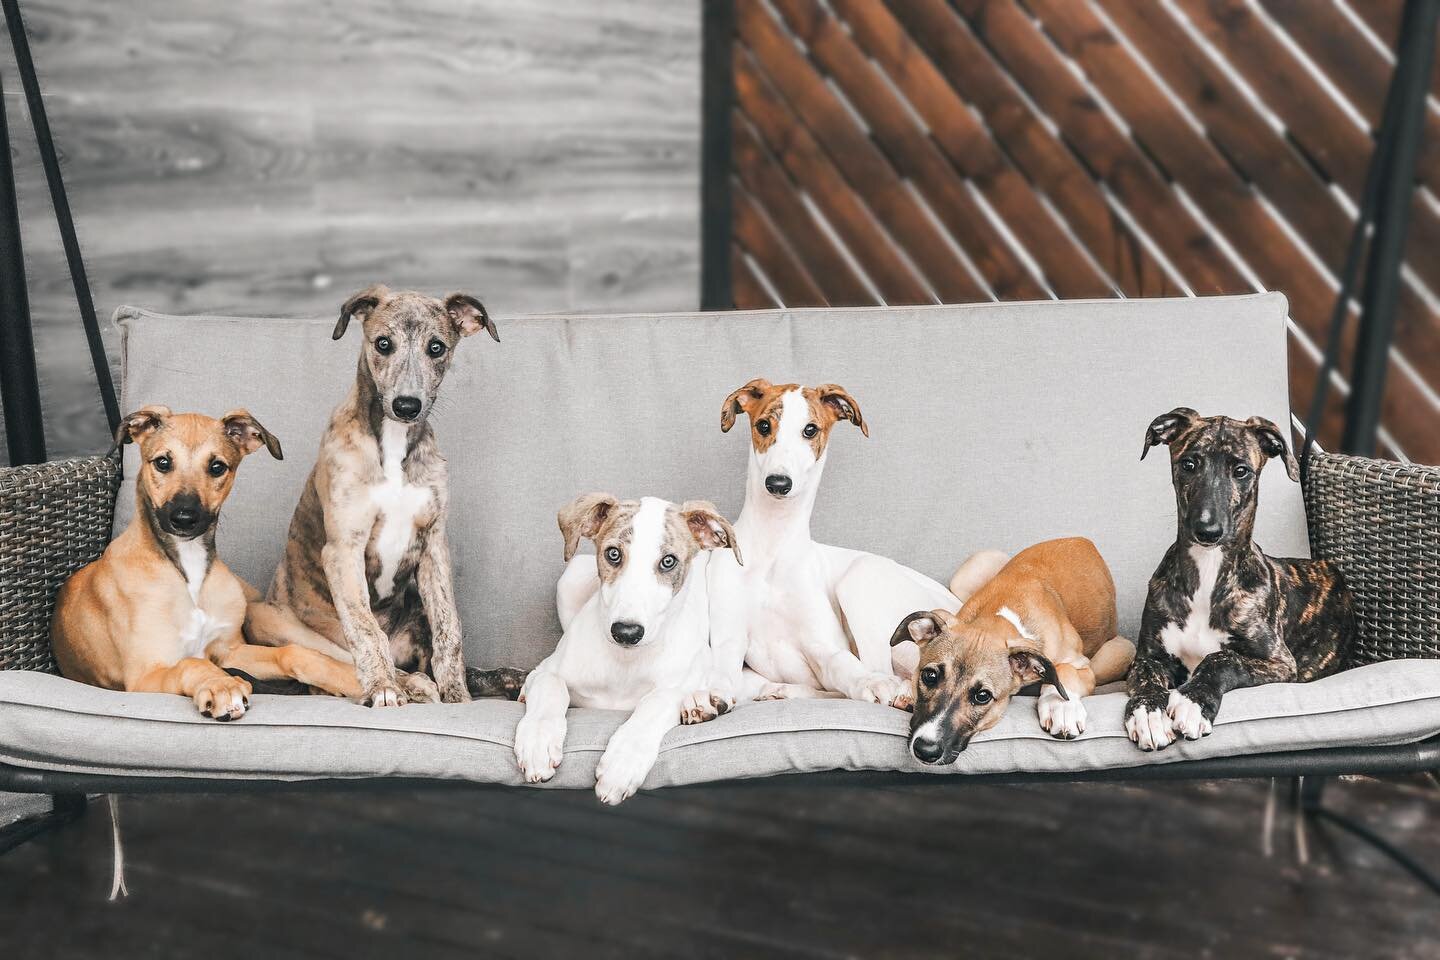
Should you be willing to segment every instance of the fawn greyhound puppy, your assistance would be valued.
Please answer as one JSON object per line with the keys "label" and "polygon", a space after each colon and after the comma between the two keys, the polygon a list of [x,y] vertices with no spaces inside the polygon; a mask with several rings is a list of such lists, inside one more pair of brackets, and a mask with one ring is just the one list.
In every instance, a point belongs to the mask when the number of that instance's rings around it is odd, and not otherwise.
{"label": "fawn greyhound puppy", "polygon": [[1134,667],[1130,675],[1126,727],[1129,738],[1145,751],[1166,748],[1179,734],[1192,741],[1210,734],[1224,694],[1233,689],[1272,682],[1313,680],[1342,667],[1356,632],[1352,598],[1340,572],[1326,560],[1268,558],[1252,540],[1261,471],[1270,458],[1282,457],[1290,480],[1299,481],[1298,465],[1280,429],[1261,416],[1240,421],[1221,416],[1204,417],[1183,406],[1156,418],[1147,429],[1141,459],[1154,444],[1168,444],[1177,509],[1177,536],[1150,581]]}
{"label": "fawn greyhound puppy", "polygon": [[705,501],[690,501],[680,506],[655,498],[622,501],[600,492],[579,497],[558,513],[567,563],[573,559],[582,537],[593,540],[598,550],[593,561],[599,584],[568,624],[557,647],[526,679],[521,697],[527,709],[515,732],[514,750],[519,767],[530,783],[549,780],[561,761],[569,705],[633,711],[611,738],[597,766],[596,794],[604,803],[617,804],[635,793],[653,766],[664,734],[679,724],[705,721],[729,709],[725,701],[704,687],[710,673],[709,612],[705,569],[711,550],[729,548],[738,564],[742,557],[734,528]]}
{"label": "fawn greyhound puppy", "polygon": [[259,647],[244,643],[241,630],[248,589],[215,554],[215,531],[221,506],[230,492],[240,460],[263,445],[278,460],[283,456],[279,441],[243,409],[232,411],[219,420],[197,414],[173,414],[167,406],[149,405],[128,415],[117,430],[116,445],[133,441],[141,448],[134,519],[97,560],[75,573],[59,592],[52,628],[53,649],[63,676],[98,686],[129,691],[172,693],[190,697],[202,714],[221,720],[235,720],[246,713],[252,686],[246,680],[227,674],[224,668],[238,669],[258,679],[292,678],[334,694],[357,697],[360,690],[352,667],[312,650],[297,646]]}
{"label": "fawn greyhound puppy", "polygon": [[454,702],[469,700],[462,656],[462,636],[452,590],[452,572],[446,530],[447,472],[428,418],[459,340],[483,330],[498,342],[495,325],[478,299],[460,292],[441,300],[413,292],[396,292],[378,284],[353,296],[343,305],[332,339],[341,340],[354,316],[362,320],[363,338],[353,387],[333,413],[290,526],[287,548],[265,601],[250,605],[246,627],[254,643],[298,643],[353,662],[367,705],[392,707],[412,700]]}
{"label": "fawn greyhound puppy", "polygon": [[[1116,591],[1109,569],[1091,541],[1080,537],[1044,541],[1018,553],[968,599],[957,615],[943,609],[911,613],[894,630],[892,645],[913,639],[921,648],[909,747],[916,758],[928,764],[953,762],[975,734],[993,726],[1001,719],[1012,696],[1029,683],[1042,682],[1037,708],[1041,728],[1059,739],[1074,739],[1086,730],[1086,714],[1082,701],[1097,685],[1123,679],[1134,657],[1134,645],[1117,634]],[[988,563],[986,556],[978,555],[965,566]],[[963,565],[956,578],[967,573]]]}

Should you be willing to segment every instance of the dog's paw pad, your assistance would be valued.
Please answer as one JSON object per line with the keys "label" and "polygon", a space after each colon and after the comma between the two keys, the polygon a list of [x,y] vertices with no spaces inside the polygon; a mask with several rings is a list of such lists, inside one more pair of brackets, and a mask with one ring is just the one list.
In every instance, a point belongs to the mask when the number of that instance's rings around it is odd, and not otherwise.
{"label": "dog's paw pad", "polygon": [[653,753],[624,744],[610,744],[596,768],[597,781],[595,791],[598,798],[607,805],[617,805],[632,796],[640,787],[657,759]]}
{"label": "dog's paw pad", "polygon": [[194,694],[193,701],[202,715],[220,721],[237,720],[244,716],[249,706],[252,689],[248,682],[237,677],[225,676],[204,681]]}
{"label": "dog's paw pad", "polygon": [[527,782],[532,783],[544,782],[550,779],[562,761],[565,724],[563,717],[540,721],[521,721],[516,730],[514,750],[518,765]]}
{"label": "dog's paw pad", "polygon": [[1163,749],[1174,742],[1175,734],[1171,720],[1163,709],[1139,707],[1129,713],[1125,722],[1125,727],[1130,740],[1142,750],[1151,751]]}
{"label": "dog's paw pad", "polygon": [[1172,690],[1165,712],[1172,722],[1173,729],[1188,740],[1197,740],[1209,735],[1214,730],[1211,721],[1205,717],[1201,706],[1177,690]]}
{"label": "dog's paw pad", "polygon": [[415,672],[401,674],[398,678],[398,684],[408,702],[415,703],[438,703],[443,701],[437,683],[426,674]]}
{"label": "dog's paw pad", "polygon": [[365,706],[376,707],[392,707],[404,705],[409,702],[401,689],[397,684],[383,682],[366,689],[362,698],[362,702]]}

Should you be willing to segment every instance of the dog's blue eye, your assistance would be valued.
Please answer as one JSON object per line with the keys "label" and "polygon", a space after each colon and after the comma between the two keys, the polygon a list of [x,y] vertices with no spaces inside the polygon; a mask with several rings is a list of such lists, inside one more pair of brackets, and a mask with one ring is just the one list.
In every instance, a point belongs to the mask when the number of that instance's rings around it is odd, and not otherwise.
{"label": "dog's blue eye", "polygon": [[157,471],[161,473],[168,473],[172,466],[171,458],[167,455],[161,455],[153,460],[152,464]]}
{"label": "dog's blue eye", "polygon": [[972,703],[978,706],[982,706],[990,703],[993,699],[993,694],[985,688],[977,688],[971,693],[970,698]]}
{"label": "dog's blue eye", "polygon": [[389,355],[394,349],[393,343],[388,337],[382,336],[373,341],[377,352],[383,355]]}
{"label": "dog's blue eye", "polygon": [[762,419],[755,424],[756,432],[762,436],[769,436],[772,428],[769,419]]}
{"label": "dog's blue eye", "polygon": [[813,438],[818,432],[818,425],[811,423],[806,425],[802,432],[804,437],[807,439]]}
{"label": "dog's blue eye", "polygon": [[447,349],[445,344],[441,341],[437,339],[432,339],[428,345],[428,352],[431,357],[437,358],[443,356]]}
{"label": "dog's blue eye", "polygon": [[923,685],[928,688],[934,688],[940,683],[940,671],[934,667],[925,667],[920,672],[920,678]]}
{"label": "dog's blue eye", "polygon": [[621,551],[616,547],[613,546],[606,549],[604,552],[605,559],[612,565],[617,566],[620,564],[622,558]]}
{"label": "dog's blue eye", "polygon": [[662,571],[670,571],[677,565],[678,559],[673,555],[666,554],[659,562],[659,566]]}
{"label": "dog's blue eye", "polygon": [[208,469],[211,476],[217,478],[225,474],[229,466],[223,461],[216,459],[211,461]]}

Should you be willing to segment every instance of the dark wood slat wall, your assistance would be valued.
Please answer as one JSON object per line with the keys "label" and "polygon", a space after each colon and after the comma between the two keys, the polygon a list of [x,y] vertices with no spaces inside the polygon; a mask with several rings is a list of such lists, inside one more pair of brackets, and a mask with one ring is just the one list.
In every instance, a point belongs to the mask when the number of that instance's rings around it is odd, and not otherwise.
{"label": "dark wood slat wall", "polygon": [[[736,305],[858,304],[1237,293],[1276,288],[1291,299],[1292,407],[1308,410],[1335,290],[1391,70],[1399,0],[735,0],[734,184],[747,209],[735,211]],[[1384,409],[1384,451],[1440,463],[1440,255],[1440,112],[1431,110],[1417,178],[1404,287]],[[1337,445],[1354,332],[1341,348],[1341,384],[1326,413],[1321,441]]]}

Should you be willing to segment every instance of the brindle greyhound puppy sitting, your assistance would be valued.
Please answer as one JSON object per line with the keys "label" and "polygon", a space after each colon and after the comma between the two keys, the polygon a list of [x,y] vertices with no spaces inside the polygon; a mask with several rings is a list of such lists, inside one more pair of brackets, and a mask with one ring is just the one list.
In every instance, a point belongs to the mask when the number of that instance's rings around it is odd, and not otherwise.
{"label": "brindle greyhound puppy sitting", "polygon": [[133,441],[140,449],[135,516],[127,528],[108,545],[100,558],[75,573],[59,592],[52,628],[52,646],[63,676],[105,688],[177,694],[191,698],[201,713],[219,720],[239,719],[247,711],[252,684],[225,671],[232,668],[265,680],[292,678],[335,694],[354,696],[360,691],[351,665],[296,646],[260,647],[244,643],[241,630],[249,589],[215,554],[215,532],[221,507],[229,494],[241,459],[264,446],[276,460],[282,458],[280,442],[244,410],[232,411],[219,420],[197,414],[175,414],[165,406],[151,404],[128,415],[117,430],[116,446]]}
{"label": "brindle greyhound puppy sitting", "polygon": [[[343,305],[332,337],[339,341],[354,316],[362,320],[364,338],[353,388],[332,415],[314,467],[292,519],[286,552],[264,602],[251,604],[245,625],[254,643],[299,643],[354,663],[367,705],[392,707],[412,700],[458,702],[469,700],[446,531],[447,472],[428,419],[458,341],[483,329],[498,342],[495,325],[478,299],[458,292],[441,301],[415,292],[393,292],[379,284],[355,295]],[[523,676],[505,676],[508,690],[517,690]]]}
{"label": "brindle greyhound puppy sitting", "polygon": [[1183,406],[1155,419],[1147,430],[1141,459],[1153,444],[1169,444],[1178,518],[1178,535],[1151,579],[1129,686],[1126,727],[1129,738],[1145,751],[1165,748],[1180,734],[1192,741],[1210,734],[1224,694],[1233,689],[1271,682],[1309,681],[1333,672],[1343,665],[1355,632],[1353,601],[1340,572],[1326,560],[1268,558],[1252,540],[1260,473],[1269,458],[1282,457],[1291,480],[1299,480],[1298,465],[1277,425],[1259,416],[1240,421],[1220,416],[1203,417]]}

